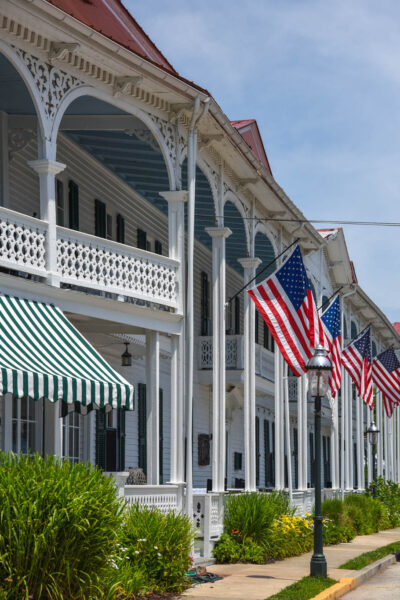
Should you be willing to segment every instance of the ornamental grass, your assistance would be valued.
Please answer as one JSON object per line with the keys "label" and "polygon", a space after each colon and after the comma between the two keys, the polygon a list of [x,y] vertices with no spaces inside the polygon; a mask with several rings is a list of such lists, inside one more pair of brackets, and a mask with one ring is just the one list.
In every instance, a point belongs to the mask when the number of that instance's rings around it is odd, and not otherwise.
{"label": "ornamental grass", "polygon": [[113,481],[89,464],[73,464],[50,456],[43,458],[38,455],[14,455],[10,453],[0,453],[0,592],[9,600],[21,600],[30,598],[34,600],[88,600],[92,598],[102,598],[102,581],[109,569],[109,556],[114,553],[122,517],[122,507],[116,495]]}

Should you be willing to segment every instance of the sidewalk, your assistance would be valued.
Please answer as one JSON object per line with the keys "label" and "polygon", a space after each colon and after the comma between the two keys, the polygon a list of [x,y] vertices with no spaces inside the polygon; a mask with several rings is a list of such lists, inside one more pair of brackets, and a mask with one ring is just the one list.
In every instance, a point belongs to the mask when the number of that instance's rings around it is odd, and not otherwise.
{"label": "sidewalk", "polygon": [[[242,564],[216,565],[209,566],[210,571],[223,577],[223,579],[214,583],[203,584],[186,591],[181,598],[198,598],[204,600],[222,599],[227,600],[264,600],[289,585],[309,574],[310,552],[301,556],[290,558],[267,565],[246,565]],[[400,540],[400,527],[366,536],[359,536],[349,543],[325,547],[324,551],[328,565],[328,576],[338,580],[342,577],[351,576],[357,571],[337,569],[341,564],[360,554]]]}

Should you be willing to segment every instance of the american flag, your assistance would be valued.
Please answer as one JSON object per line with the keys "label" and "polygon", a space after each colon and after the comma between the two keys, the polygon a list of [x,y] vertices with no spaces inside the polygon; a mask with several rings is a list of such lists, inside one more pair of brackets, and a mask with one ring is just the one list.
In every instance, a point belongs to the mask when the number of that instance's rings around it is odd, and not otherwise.
{"label": "american flag", "polygon": [[370,334],[370,328],[369,328],[349,344],[342,352],[342,362],[352,379],[356,387],[359,397],[361,397],[372,410],[373,406],[372,379],[371,345]]}
{"label": "american flag", "polygon": [[313,354],[313,349],[324,337],[322,324],[316,310],[306,271],[304,266],[300,249],[298,245],[280,267],[268,278],[248,291],[251,297],[271,332],[282,355],[295,375],[299,376],[306,371],[306,363]]}
{"label": "american flag", "polygon": [[340,387],[341,383],[341,366],[342,362],[341,355],[341,317],[340,298],[338,294],[335,299],[330,304],[323,313],[321,317],[325,331],[325,334],[328,341],[328,348],[333,369],[331,374],[330,383],[331,397],[335,398],[337,391]]}
{"label": "american flag", "polygon": [[380,354],[373,360],[372,371],[373,380],[375,384],[382,393],[384,401],[385,409],[387,416],[391,417],[393,413],[393,406],[400,403],[400,363],[393,349],[389,348]]}

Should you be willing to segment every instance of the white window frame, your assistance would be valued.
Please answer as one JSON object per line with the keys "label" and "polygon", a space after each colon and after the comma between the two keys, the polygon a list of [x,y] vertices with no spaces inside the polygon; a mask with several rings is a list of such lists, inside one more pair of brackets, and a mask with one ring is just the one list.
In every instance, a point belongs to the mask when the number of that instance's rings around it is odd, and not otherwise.
{"label": "white window frame", "polygon": [[[42,402],[25,397],[21,399],[10,396],[9,401],[11,405],[10,407],[11,423],[10,430],[10,450],[19,454],[21,451],[26,454],[30,452],[36,452],[40,450],[42,442],[40,416],[42,409]],[[27,451],[24,452],[22,446],[21,432],[24,424],[27,424]],[[29,449],[29,438],[30,434],[29,429],[29,425],[32,425],[34,430],[34,438],[33,447]],[[27,415],[25,419],[21,417],[23,401],[27,403]],[[33,416],[32,418],[29,409],[30,405],[33,409]],[[16,425],[16,441],[14,438],[14,425]]]}
{"label": "white window frame", "polygon": [[[83,425],[82,420],[83,416],[78,413],[72,411],[62,418],[62,430],[61,449],[62,457],[67,459],[74,464],[82,461],[82,437]],[[75,452],[76,436],[78,440],[78,453]],[[71,434],[72,436],[72,445],[71,442]]]}

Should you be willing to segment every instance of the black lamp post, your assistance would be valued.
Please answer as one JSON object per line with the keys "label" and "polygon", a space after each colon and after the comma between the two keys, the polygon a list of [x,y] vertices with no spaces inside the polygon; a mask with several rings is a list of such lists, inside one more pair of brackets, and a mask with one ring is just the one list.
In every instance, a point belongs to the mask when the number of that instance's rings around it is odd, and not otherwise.
{"label": "black lamp post", "polygon": [[321,509],[321,398],[326,395],[329,385],[329,377],[332,367],[326,351],[323,347],[319,346],[314,350],[314,355],[308,362],[306,366],[309,384],[309,390],[310,394],[315,400],[315,505],[314,530],[314,552],[311,559],[310,566],[310,576],[318,576],[327,577],[327,566],[326,559],[323,553],[323,527]]}
{"label": "black lamp post", "polygon": [[[367,437],[368,435],[368,440],[372,447],[372,459],[373,481],[375,483],[376,481],[376,467],[375,463],[376,447],[377,442],[380,431],[373,420],[370,425],[366,431]],[[376,489],[375,485],[373,487],[373,496],[375,499],[376,493]]]}

